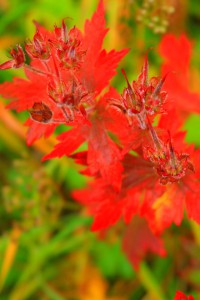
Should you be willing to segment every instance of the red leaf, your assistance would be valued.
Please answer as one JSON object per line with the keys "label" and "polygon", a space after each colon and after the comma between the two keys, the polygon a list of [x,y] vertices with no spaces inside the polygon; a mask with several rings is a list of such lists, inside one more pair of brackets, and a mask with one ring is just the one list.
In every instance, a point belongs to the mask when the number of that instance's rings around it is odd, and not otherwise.
{"label": "red leaf", "polygon": [[86,188],[82,190],[78,190],[73,192],[73,197],[78,201],[88,207],[89,211],[94,217],[94,222],[92,226],[92,231],[96,231],[105,229],[113,225],[118,221],[121,216],[122,212],[122,203],[119,198],[119,196],[112,186],[107,185],[102,179],[97,179]]}
{"label": "red leaf", "polygon": [[37,77],[37,81],[32,81],[26,80],[19,78],[14,78],[13,82],[6,82],[0,85],[0,93],[3,97],[12,99],[13,101],[6,107],[20,111],[27,110],[27,109],[32,107],[35,102],[38,102],[42,100],[44,103],[48,98],[46,94],[46,84],[47,82],[44,78],[42,81],[40,76],[40,82],[38,78]]}
{"label": "red leaf", "polygon": [[[101,177],[94,180],[86,189],[82,190],[78,190],[73,193],[75,199],[88,207],[90,212],[94,217],[94,223],[92,227],[93,230],[101,230],[113,225],[122,217],[123,217],[126,223],[129,223],[134,215],[139,211],[141,200],[141,185],[137,186],[147,180],[146,179],[146,172],[148,172],[148,165],[147,168],[144,164],[144,171],[143,166],[139,163],[137,164],[137,157],[132,157],[134,161],[129,160],[127,161],[128,167],[126,168],[126,172],[123,176],[122,187],[120,191],[117,190],[115,186],[116,184],[107,179]],[[83,161],[81,156],[81,162]],[[142,177],[145,176],[145,179]]]}
{"label": "red leaf", "polygon": [[182,73],[187,74],[189,69],[192,50],[192,45],[191,41],[187,38],[187,36],[183,34],[178,38],[172,34],[168,34],[164,35],[162,40],[160,44],[160,51],[162,55],[166,58],[166,64],[173,67],[175,71],[184,72]]}
{"label": "red leaf", "polygon": [[[0,85],[0,93],[3,97],[8,98],[13,101],[7,105],[7,108],[15,109],[17,111],[21,111],[31,109],[34,105],[36,103],[43,101],[44,105],[45,103],[53,113],[54,118],[60,117],[60,112],[54,103],[50,102],[47,94],[46,89],[47,79],[42,77],[37,75],[32,77],[32,81],[19,78],[14,78],[13,82],[6,82]],[[28,119],[25,124],[30,127],[27,136],[27,144],[30,145],[36,140],[40,138],[43,134],[46,138],[51,135],[58,124],[44,124],[36,122],[30,119]],[[64,117],[61,115],[62,119]]]}
{"label": "red leaf", "polygon": [[12,68],[13,68],[13,64],[14,64],[13,60],[10,60],[5,62],[1,64],[0,65],[0,70],[6,70]]}
{"label": "red leaf", "polygon": [[191,296],[187,296],[183,293],[181,291],[177,291],[175,296],[174,299],[175,300],[194,300],[194,297],[190,295]]}
{"label": "red leaf", "polygon": [[106,229],[111,226],[112,226],[120,219],[121,215],[121,209],[120,205],[117,205],[116,207],[115,203],[105,201],[99,208],[99,212],[94,216],[94,221],[92,225],[92,231],[97,231],[101,230]]}
{"label": "red leaf", "polygon": [[92,227],[92,231],[97,231],[102,230],[114,225],[122,216],[125,220],[128,223],[137,212],[139,205],[138,199],[134,199],[134,192],[130,191],[126,196],[125,193],[119,193],[110,185],[106,184],[106,182],[101,179],[97,179],[86,188],[82,190],[73,191],[73,195],[76,200],[88,207],[89,211],[94,217],[94,221]]}
{"label": "red leaf", "polygon": [[127,53],[130,50],[126,49],[122,49],[124,50],[118,51],[113,50],[109,52],[108,53],[104,50],[101,51],[97,60],[95,64],[95,70],[94,70],[96,85],[95,84],[95,89],[99,92],[108,85],[109,82],[114,76],[117,72],[116,71],[118,64]]}
{"label": "red leaf", "polygon": [[88,142],[88,164],[90,168],[92,174],[97,174],[95,173],[100,172],[102,177],[109,183],[110,183],[118,189],[120,188],[121,182],[121,176],[123,169],[122,165],[120,162],[120,152],[115,143],[110,139],[101,122],[95,119],[92,125],[90,134]]}
{"label": "red leaf", "polygon": [[84,46],[87,50],[86,57],[87,62],[89,63],[88,58],[92,59],[92,61],[96,61],[96,59],[98,56],[102,46],[103,40],[105,36],[108,31],[109,30],[105,28],[106,23],[105,20],[105,12],[103,2],[104,1],[100,0],[99,4],[96,11],[93,15],[91,20],[86,20],[85,24],[83,42]]}
{"label": "red leaf", "polygon": [[200,183],[198,178],[195,179],[193,173],[187,180],[187,184],[188,190],[186,193],[186,210],[189,218],[195,221],[199,224],[200,224],[200,203],[199,199],[200,189]]}
{"label": "red leaf", "polygon": [[150,230],[145,220],[138,217],[135,217],[131,223],[127,228],[123,239],[123,245],[122,243],[123,250],[126,254],[128,258],[133,265],[133,266],[136,270],[139,266],[140,261],[144,258],[146,254],[150,252],[158,254],[160,256],[165,256],[166,254],[162,240],[154,235],[153,234]]}
{"label": "red leaf", "polygon": [[183,117],[187,114],[192,112],[200,113],[200,95],[191,91],[189,84],[189,71],[191,56],[192,44],[190,40],[184,35],[182,35],[178,38],[171,34],[166,34],[163,38],[160,45],[160,50],[161,56],[165,57],[165,61],[162,66],[162,74],[164,75],[169,72],[170,72],[169,76],[168,76],[164,86],[167,91],[169,96],[173,101],[172,105],[178,112]]}
{"label": "red leaf", "polygon": [[87,88],[91,91],[95,91],[100,92],[108,84],[110,80],[116,73],[116,68],[118,64],[121,60],[127,53],[129,49],[125,49],[121,51],[117,51],[113,50],[107,53],[105,50],[101,50],[104,37],[108,31],[105,27],[105,13],[103,4],[103,0],[100,0],[98,7],[90,22],[88,19],[85,23],[85,30],[83,40],[83,48],[87,49],[83,64],[81,69],[81,73],[82,81],[85,82]]}
{"label": "red leaf", "polygon": [[80,127],[76,127],[72,129],[66,132],[65,132],[58,136],[58,140],[62,141],[56,145],[55,144],[54,150],[50,153],[43,157],[43,161],[57,157],[59,157],[59,158],[65,155],[67,156],[74,152],[85,140],[83,133]]}
{"label": "red leaf", "polygon": [[170,226],[173,222],[178,226],[180,225],[183,218],[184,208],[184,204],[185,196],[183,192],[178,188],[176,184],[171,186],[162,195],[162,196],[156,200],[152,206],[154,210],[155,216],[149,220],[150,225],[152,229],[155,233],[160,233],[165,229]]}
{"label": "red leaf", "polygon": [[32,121],[34,120],[28,119],[25,124],[25,125],[30,126],[29,131],[28,129],[27,139],[27,143],[29,146],[42,136],[44,135],[45,138],[48,138],[54,131],[56,127],[56,125],[54,124],[45,124]]}

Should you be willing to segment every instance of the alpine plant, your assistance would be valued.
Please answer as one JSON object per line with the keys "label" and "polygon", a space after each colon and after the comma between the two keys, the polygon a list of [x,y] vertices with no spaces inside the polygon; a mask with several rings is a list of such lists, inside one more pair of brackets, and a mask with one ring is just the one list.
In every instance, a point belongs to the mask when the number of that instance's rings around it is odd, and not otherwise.
{"label": "alpine plant", "polygon": [[[193,112],[200,113],[200,95],[191,92],[189,88],[189,68],[191,52],[191,43],[184,34],[178,39],[171,35],[165,35],[159,47],[160,54],[165,60],[162,67],[162,76],[149,77],[149,64],[147,54],[138,77],[133,79],[127,75],[124,69],[120,75],[125,87],[121,94],[109,84],[116,73],[117,66],[127,53],[128,49],[106,51],[102,46],[104,38],[108,30],[105,27],[105,15],[103,1],[100,2],[91,20],[86,20],[83,32],[76,27],[69,29],[66,24],[66,20],[62,20],[61,25],[49,31],[34,21],[36,30],[32,39],[25,42],[24,46],[18,45],[10,51],[10,59],[0,65],[0,70],[24,68],[26,79],[14,78],[12,82],[6,82],[0,85],[0,95],[12,101],[6,106],[19,112],[26,110],[30,116],[25,123],[29,128],[26,141],[30,145],[42,136],[49,137],[61,123],[71,128],[57,137],[58,141],[51,153],[45,155],[43,160],[67,156],[84,166],[83,175],[92,177],[87,187],[73,192],[74,199],[87,207],[94,220],[91,230],[98,231],[107,229],[122,219],[127,224],[122,244],[124,250],[134,266],[138,267],[140,260],[149,250],[162,256],[166,254],[160,234],[173,223],[180,226],[185,211],[190,219],[200,223],[200,151],[185,142],[186,133],[180,130],[188,114]],[[187,298],[179,291],[174,299],[193,299],[191,295]],[[83,143],[87,143],[87,150],[82,152],[78,150]]]}

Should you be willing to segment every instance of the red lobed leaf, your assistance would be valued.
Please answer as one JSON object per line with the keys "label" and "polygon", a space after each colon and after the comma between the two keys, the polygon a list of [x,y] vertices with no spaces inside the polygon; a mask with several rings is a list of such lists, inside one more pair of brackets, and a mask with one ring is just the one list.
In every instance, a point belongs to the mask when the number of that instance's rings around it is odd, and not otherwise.
{"label": "red lobed leaf", "polygon": [[162,197],[157,198],[153,204],[152,207],[154,211],[154,218],[151,217],[149,220],[149,223],[153,232],[158,233],[160,233],[165,229],[170,226],[173,222],[178,226],[180,225],[183,218],[185,197],[184,192],[179,189],[176,185],[169,186],[165,192],[160,196]]}
{"label": "red lobed leaf", "polygon": [[99,92],[103,90],[109,83],[109,81],[117,74],[116,69],[118,65],[118,64],[122,59],[128,52],[130,50],[126,49],[122,49],[124,50],[118,51],[112,50],[108,53],[104,50],[101,51],[97,60],[95,64],[94,74],[96,83],[95,84],[95,89]]}
{"label": "red lobed leaf", "polygon": [[41,137],[43,136],[46,138],[48,138],[54,131],[56,127],[56,124],[45,124],[32,121],[34,120],[29,119],[25,122],[25,126],[26,125],[30,127],[27,134],[27,142],[28,146],[29,146]]}
{"label": "red lobed leaf", "polygon": [[105,36],[108,31],[109,30],[105,28],[106,23],[105,20],[105,12],[103,2],[103,0],[100,0],[96,11],[93,15],[91,19],[92,20],[86,20],[84,30],[83,44],[85,48],[86,50],[87,48],[86,59],[87,63],[90,63],[89,62],[88,58],[93,60],[90,62],[96,61],[102,46],[103,40]]}
{"label": "red lobed leaf", "polygon": [[122,165],[120,162],[120,152],[117,146],[109,137],[102,123],[95,119],[93,122],[91,129],[90,134],[88,141],[88,156],[87,160],[92,174],[96,174],[96,173],[100,172],[101,176],[109,183],[113,185],[116,189],[120,189],[122,176],[121,176],[123,169]]}
{"label": "red lobed leaf", "polygon": [[73,196],[75,200],[87,206],[90,212],[94,217],[94,221],[92,227],[92,231],[96,231],[105,229],[113,225],[118,221],[121,216],[122,210],[122,204],[119,200],[118,193],[114,190],[112,186],[107,185],[102,179],[97,179],[86,188],[82,190],[77,190],[73,192]]}
{"label": "red lobed leaf", "polygon": [[186,210],[189,218],[195,221],[199,224],[200,224],[200,203],[199,199],[200,191],[200,183],[198,179],[195,180],[193,173],[190,177],[189,179],[188,177],[187,184],[188,189],[186,192]]}
{"label": "red lobed leaf", "polygon": [[163,38],[160,44],[159,48],[161,56],[165,58],[165,61],[162,66],[162,74],[164,75],[169,72],[170,73],[163,87],[168,91],[169,98],[173,99],[172,104],[184,120],[186,114],[193,112],[200,113],[200,95],[191,91],[189,85],[189,77],[190,69],[189,71],[191,57],[192,45],[191,41],[184,34],[177,38],[171,34],[166,34]]}
{"label": "red lobed leaf", "polygon": [[194,300],[194,297],[190,295],[188,296],[187,296],[183,293],[181,291],[177,291],[175,296],[174,299],[175,300]]}
{"label": "red lobed leaf", "polygon": [[43,161],[57,157],[59,158],[63,156],[67,156],[73,153],[85,140],[81,126],[78,126],[74,128],[69,130],[70,131],[65,132],[60,135],[59,135],[57,139],[61,142],[56,145],[55,146],[53,151],[43,157]]}
{"label": "red lobed leaf", "polygon": [[160,256],[165,256],[166,254],[162,240],[158,237],[153,234],[149,228],[145,220],[141,218],[135,216],[131,223],[126,229],[123,239],[122,248],[125,253],[135,269],[138,269],[140,263],[144,258],[146,254],[150,252],[158,254]]}
{"label": "red lobed leaf", "polygon": [[27,110],[27,109],[32,107],[35,102],[43,101],[47,100],[46,91],[46,80],[38,80],[39,78],[38,79],[37,77],[37,81],[31,81],[19,78],[15,78],[14,77],[13,82],[6,82],[0,85],[0,94],[4,97],[13,100],[10,104],[7,105],[7,108],[16,109],[14,110],[20,111]]}
{"label": "red lobed leaf", "polygon": [[85,25],[83,40],[83,48],[87,49],[83,64],[81,68],[81,77],[87,88],[91,91],[101,92],[103,88],[105,88],[109,82],[116,73],[116,68],[118,64],[121,60],[127,53],[128,49],[117,51],[113,50],[107,53],[105,50],[101,50],[104,37],[108,31],[105,27],[105,12],[103,2],[104,1],[100,0],[98,7],[91,20],[86,20]]}

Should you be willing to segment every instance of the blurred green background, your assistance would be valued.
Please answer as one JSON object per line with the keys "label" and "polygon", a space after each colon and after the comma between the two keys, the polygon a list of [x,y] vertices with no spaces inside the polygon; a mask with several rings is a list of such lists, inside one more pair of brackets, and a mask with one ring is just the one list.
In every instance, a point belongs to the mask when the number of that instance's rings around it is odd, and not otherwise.
{"label": "blurred green background", "polygon": [[[122,223],[116,226],[102,237],[90,232],[91,219],[87,215],[85,208],[74,202],[70,195],[72,189],[86,185],[86,179],[78,173],[79,169],[69,158],[55,159],[41,164],[41,157],[50,151],[55,143],[55,135],[47,140],[42,139],[30,147],[25,146],[26,128],[22,125],[28,115],[24,113],[19,114],[5,110],[6,100],[2,99],[0,106],[0,178],[0,300],[105,300],[172,300],[177,289],[194,295],[200,300],[200,228],[192,222],[184,221],[181,227],[171,227],[164,236],[168,256],[162,259],[153,255],[147,256],[139,270],[134,271],[121,249],[121,238],[124,228]],[[200,17],[199,0],[134,0],[105,0],[107,25],[110,29],[104,45],[107,49],[129,47],[131,50],[118,69],[125,68],[131,79],[137,76],[140,70],[144,54],[149,47],[154,47],[150,54],[151,72],[153,76],[159,74],[161,61],[157,53],[157,45],[166,31],[178,34],[185,32],[193,39],[194,45],[191,69],[192,79],[192,88],[200,93],[199,53],[200,47]],[[62,18],[70,17],[69,23],[83,29],[86,18],[90,18],[96,8],[98,0],[39,0],[35,1],[7,0],[0,0],[0,64],[7,59],[7,51],[17,43],[23,43],[27,37],[32,38],[35,29],[32,20],[36,20],[51,31],[55,24],[60,25]],[[199,142],[200,116],[194,115],[187,120],[185,127],[188,131],[187,140],[199,146]],[[23,76],[22,70],[0,71],[0,82],[11,80],[13,76]],[[120,71],[112,83],[119,91],[123,89]]]}

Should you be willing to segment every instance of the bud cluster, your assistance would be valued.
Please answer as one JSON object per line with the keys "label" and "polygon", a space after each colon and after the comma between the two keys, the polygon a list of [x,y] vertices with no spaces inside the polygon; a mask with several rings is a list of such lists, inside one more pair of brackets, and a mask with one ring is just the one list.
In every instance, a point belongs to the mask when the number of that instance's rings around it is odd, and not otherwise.
{"label": "bud cluster", "polygon": [[[46,77],[47,85],[46,90],[48,101],[44,103],[41,98],[40,102],[35,102],[29,110],[31,119],[40,123],[67,123],[74,122],[77,115],[82,115],[85,119],[86,115],[86,111],[84,106],[91,102],[91,92],[81,82],[79,75],[80,70],[83,63],[83,59],[86,54],[81,37],[80,31],[75,26],[69,31],[63,19],[60,29],[57,25],[51,35],[36,23],[36,32],[32,40],[27,40],[23,49],[20,45],[10,51],[11,60],[8,61],[0,65],[0,69],[3,70],[13,68],[19,68],[23,67],[29,71]],[[50,100],[54,103],[61,112],[59,119],[54,119],[54,113],[52,110]],[[26,56],[29,56],[31,61],[30,65],[26,64]]]}
{"label": "bud cluster", "polygon": [[143,23],[148,27],[154,31],[156,33],[162,34],[165,33],[169,25],[169,19],[171,15],[175,12],[174,1],[172,1],[166,0],[161,3],[159,1],[155,0],[143,0],[142,3],[143,4],[139,3],[139,7],[140,6],[137,10],[137,15],[136,20],[139,22]]}

